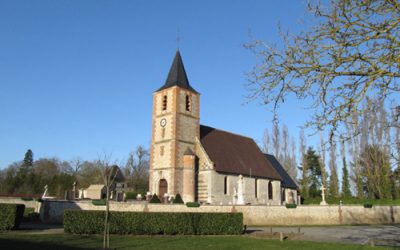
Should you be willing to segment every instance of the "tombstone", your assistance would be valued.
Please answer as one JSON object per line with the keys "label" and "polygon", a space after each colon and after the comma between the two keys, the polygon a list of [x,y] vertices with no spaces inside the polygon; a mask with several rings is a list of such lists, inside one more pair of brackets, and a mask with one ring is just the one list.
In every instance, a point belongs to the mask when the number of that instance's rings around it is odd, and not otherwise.
{"label": "tombstone", "polygon": [[237,198],[237,204],[239,205],[243,205],[245,204],[244,197],[244,182],[242,174],[241,176],[240,174],[238,179],[237,186],[238,184]]}
{"label": "tombstone", "polygon": [[288,204],[294,204],[294,200],[293,196],[294,194],[292,190],[289,190],[288,195]]}
{"label": "tombstone", "polygon": [[233,205],[237,204],[237,191],[235,186],[233,190],[232,203]]}
{"label": "tombstone", "polygon": [[146,194],[146,201],[150,201],[152,197],[152,194],[148,191]]}
{"label": "tombstone", "polygon": [[326,204],[325,197],[325,192],[326,188],[322,185],[321,189],[322,201],[321,200],[320,205],[321,205],[325,206],[329,204],[327,202]]}
{"label": "tombstone", "polygon": [[42,196],[42,198],[46,198],[48,195],[48,187],[47,183],[44,187],[45,190]]}
{"label": "tombstone", "polygon": [[163,201],[164,203],[168,203],[168,199],[169,197],[168,193],[165,193],[163,197]]}

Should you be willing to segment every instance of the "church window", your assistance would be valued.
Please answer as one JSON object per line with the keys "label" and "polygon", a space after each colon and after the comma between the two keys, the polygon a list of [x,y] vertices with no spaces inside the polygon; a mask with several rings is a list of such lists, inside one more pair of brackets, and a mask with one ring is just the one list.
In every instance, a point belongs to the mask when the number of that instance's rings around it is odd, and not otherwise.
{"label": "church window", "polygon": [[186,95],[186,111],[191,111],[191,100],[190,95]]}
{"label": "church window", "polygon": [[258,198],[258,179],[255,179],[255,198]]}
{"label": "church window", "polygon": [[273,189],[271,181],[269,181],[268,186],[268,199],[271,200],[273,199]]}
{"label": "church window", "polygon": [[226,175],[224,178],[224,194],[226,195],[228,192],[227,193],[228,189],[228,178]]}
{"label": "church window", "polygon": [[167,110],[167,95],[164,95],[163,98],[162,109],[163,111]]}
{"label": "church window", "polygon": [[162,138],[166,137],[165,136],[165,128],[162,128]]}
{"label": "church window", "polygon": [[163,156],[164,154],[164,146],[161,146],[160,149],[160,155]]}

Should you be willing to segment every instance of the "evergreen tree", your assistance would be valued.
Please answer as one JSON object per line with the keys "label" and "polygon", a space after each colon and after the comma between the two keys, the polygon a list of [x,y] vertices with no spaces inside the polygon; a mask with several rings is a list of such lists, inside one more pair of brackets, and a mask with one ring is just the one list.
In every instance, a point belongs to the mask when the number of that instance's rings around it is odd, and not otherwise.
{"label": "evergreen tree", "polygon": [[348,198],[352,196],[350,189],[349,176],[349,175],[348,171],[345,157],[343,157],[342,180],[342,197],[344,198]]}
{"label": "evergreen tree", "polygon": [[33,165],[33,153],[31,149],[28,149],[26,153],[25,152],[25,156],[23,162],[23,166],[28,167],[32,167]]}
{"label": "evergreen tree", "polygon": [[312,197],[316,197],[321,195],[322,176],[320,156],[311,148],[313,147],[309,147],[306,154],[306,159],[305,163],[307,167],[309,173],[308,174],[310,182],[309,185],[309,196]]}
{"label": "evergreen tree", "polygon": [[330,175],[329,188],[329,192],[330,196],[337,198],[338,198],[339,194],[339,184],[337,172],[336,161],[336,147],[335,143],[332,143],[330,149],[330,158],[329,165],[331,174]]}
{"label": "evergreen tree", "polygon": [[22,194],[32,194],[33,191],[32,188],[34,182],[33,163],[34,162],[33,157],[33,153],[31,149],[28,149],[25,155],[23,160],[22,165],[20,165],[15,178],[16,187],[15,187],[13,192],[16,192]]}
{"label": "evergreen tree", "polygon": [[350,189],[349,170],[348,172],[346,157],[346,147],[344,139],[343,140],[343,136],[340,141],[341,145],[341,151],[340,149],[342,161],[342,184],[341,197],[344,198],[348,198],[352,196]]}

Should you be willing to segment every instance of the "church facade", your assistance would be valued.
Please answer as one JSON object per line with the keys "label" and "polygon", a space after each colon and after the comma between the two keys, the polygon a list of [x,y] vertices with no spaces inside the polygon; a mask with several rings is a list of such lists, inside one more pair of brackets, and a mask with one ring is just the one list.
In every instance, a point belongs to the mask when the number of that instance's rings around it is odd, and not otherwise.
{"label": "church facade", "polygon": [[250,138],[206,126],[200,124],[200,95],[189,83],[180,53],[177,51],[165,84],[153,94],[152,135],[150,158],[150,170],[149,191],[160,196],[174,196],[179,193],[185,202],[191,202],[196,201],[209,204],[261,204],[280,205],[284,203],[297,203],[297,185],[287,176],[279,172],[284,168],[279,169],[280,163],[271,163],[271,157],[264,155],[254,141]]}

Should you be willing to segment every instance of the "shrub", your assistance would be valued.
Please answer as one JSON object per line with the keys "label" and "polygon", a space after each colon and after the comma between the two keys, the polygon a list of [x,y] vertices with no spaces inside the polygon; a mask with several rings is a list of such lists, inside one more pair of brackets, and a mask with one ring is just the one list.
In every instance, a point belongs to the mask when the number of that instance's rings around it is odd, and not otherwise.
{"label": "shrub", "polygon": [[364,204],[364,206],[363,204],[364,208],[371,208],[374,206],[371,204]]}
{"label": "shrub", "polygon": [[286,206],[285,204],[286,208],[290,209],[295,208],[298,206],[295,204],[286,204]]}
{"label": "shrub", "polygon": [[186,205],[188,207],[200,207],[200,203],[196,202],[187,202]]}
{"label": "shrub", "polygon": [[160,200],[156,194],[154,194],[149,202],[150,203],[161,203],[161,202]]}
{"label": "shrub", "polygon": [[[143,235],[166,234],[170,235],[181,234],[189,235],[194,234],[241,234],[243,227],[243,217],[242,213],[173,213],[161,212],[157,213],[129,212],[118,212],[112,211],[110,214],[110,233],[115,234],[130,234]],[[81,234],[99,234],[103,232],[105,211],[100,211],[66,210],[64,213],[64,231],[68,233]]]}
{"label": "shrub", "polygon": [[175,197],[174,201],[173,199],[173,204],[183,204],[184,203],[180,194],[178,193]]}
{"label": "shrub", "polygon": [[21,200],[26,201],[32,201],[35,199],[31,197],[22,197]]}
{"label": "shrub", "polygon": [[136,199],[137,193],[135,192],[125,192],[126,198],[127,199]]}
{"label": "shrub", "polygon": [[100,200],[92,200],[92,204],[96,206],[105,206],[106,204],[106,200],[102,199],[98,199]]}
{"label": "shrub", "polygon": [[0,231],[4,230],[17,229],[20,224],[23,218],[24,211],[25,209],[25,205],[19,204],[0,204]]}

